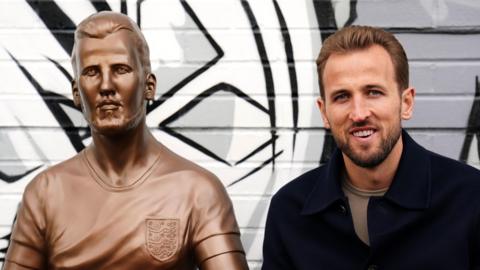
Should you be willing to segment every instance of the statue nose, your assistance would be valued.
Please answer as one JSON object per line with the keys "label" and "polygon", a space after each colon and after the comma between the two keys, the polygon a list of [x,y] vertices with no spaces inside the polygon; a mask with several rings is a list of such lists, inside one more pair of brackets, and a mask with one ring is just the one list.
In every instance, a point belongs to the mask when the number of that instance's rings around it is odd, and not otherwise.
{"label": "statue nose", "polygon": [[100,87],[100,93],[103,95],[107,95],[112,93],[113,91],[114,93],[114,88],[112,80],[112,76],[111,76],[110,72],[103,72],[102,77],[102,79]]}

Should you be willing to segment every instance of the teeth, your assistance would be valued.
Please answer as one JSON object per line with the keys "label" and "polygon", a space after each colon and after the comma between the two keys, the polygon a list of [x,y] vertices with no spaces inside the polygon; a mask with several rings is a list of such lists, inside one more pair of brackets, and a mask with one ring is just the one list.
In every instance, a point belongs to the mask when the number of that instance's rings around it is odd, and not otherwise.
{"label": "teeth", "polygon": [[371,130],[363,130],[361,131],[357,131],[353,133],[354,136],[359,137],[366,137],[371,135],[375,131]]}

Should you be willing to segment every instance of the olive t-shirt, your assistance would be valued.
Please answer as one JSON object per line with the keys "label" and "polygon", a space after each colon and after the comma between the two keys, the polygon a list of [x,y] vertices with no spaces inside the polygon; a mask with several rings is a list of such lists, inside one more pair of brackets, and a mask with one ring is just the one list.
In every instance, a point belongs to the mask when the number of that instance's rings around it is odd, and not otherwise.
{"label": "olive t-shirt", "polygon": [[349,207],[351,214],[355,232],[361,241],[365,243],[366,245],[370,245],[369,235],[368,230],[368,205],[371,197],[378,197],[383,196],[387,191],[389,187],[375,190],[367,190],[356,187],[344,176],[342,183],[342,189],[348,199]]}

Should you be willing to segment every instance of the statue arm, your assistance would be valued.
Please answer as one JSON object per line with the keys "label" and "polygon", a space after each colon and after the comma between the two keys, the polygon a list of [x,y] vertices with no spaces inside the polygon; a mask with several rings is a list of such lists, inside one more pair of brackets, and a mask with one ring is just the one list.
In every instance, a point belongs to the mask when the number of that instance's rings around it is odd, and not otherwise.
{"label": "statue arm", "polygon": [[45,202],[42,198],[45,192],[38,183],[46,181],[39,181],[37,176],[27,187],[25,191],[17,214],[17,218],[14,224],[8,250],[5,257],[4,270],[11,270],[30,269],[40,270],[47,269],[46,265],[47,259],[47,247],[45,239],[45,233],[46,225],[43,206]]}
{"label": "statue arm", "polygon": [[206,260],[200,265],[200,270],[215,270],[219,269],[244,270],[249,270],[246,260],[244,252],[227,252],[229,253],[224,253],[213,257]]}
{"label": "statue arm", "polygon": [[195,197],[193,232],[194,237],[193,242],[195,255],[198,267],[202,270],[224,269],[243,270],[247,270],[248,268],[243,247],[240,238],[240,231],[235,217],[232,203],[225,189],[219,180],[214,176],[210,176],[206,181],[202,182],[200,186],[196,189],[197,193]]}

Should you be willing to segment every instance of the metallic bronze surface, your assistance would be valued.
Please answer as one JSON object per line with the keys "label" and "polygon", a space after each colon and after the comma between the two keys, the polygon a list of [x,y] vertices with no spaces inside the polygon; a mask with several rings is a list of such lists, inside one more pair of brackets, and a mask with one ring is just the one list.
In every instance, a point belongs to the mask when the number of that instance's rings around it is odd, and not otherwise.
{"label": "metallic bronze surface", "polygon": [[72,59],[75,75],[72,87],[75,104],[81,108],[92,132],[92,143],[79,154],[40,173],[26,188],[14,227],[10,246],[5,259],[4,269],[196,269],[248,269],[231,202],[222,184],[213,174],[172,152],[156,140],[145,124],[146,100],[155,98],[156,78],[150,71],[148,48],[139,28],[127,16],[112,12],[102,12],[90,16],[79,25],[75,35],[75,45]]}

